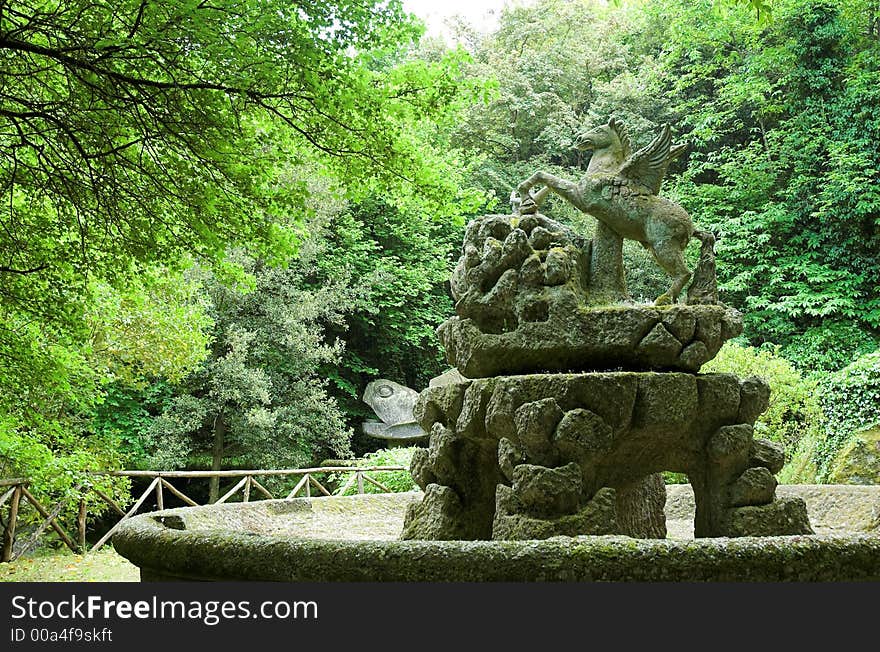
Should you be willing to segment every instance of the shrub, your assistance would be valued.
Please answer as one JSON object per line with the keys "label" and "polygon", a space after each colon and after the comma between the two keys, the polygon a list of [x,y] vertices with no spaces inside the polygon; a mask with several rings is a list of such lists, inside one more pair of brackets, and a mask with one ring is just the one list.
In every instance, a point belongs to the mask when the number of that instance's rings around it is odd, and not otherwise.
{"label": "shrub", "polygon": [[804,372],[832,372],[839,371],[861,356],[876,350],[880,342],[877,337],[851,322],[830,322],[821,326],[808,329],[801,335],[795,336],[781,348],[782,355]]}
{"label": "shrub", "polygon": [[[393,493],[413,491],[417,488],[408,470],[415,447],[399,448],[382,449],[365,455],[353,461],[353,466],[403,466],[407,470],[397,471],[375,471],[367,474],[386,487]],[[366,480],[364,486],[364,493],[382,493],[381,489]],[[337,488],[336,495],[351,495],[356,494],[358,489],[356,484],[352,484],[343,494]],[[340,479],[340,490],[344,485],[349,476],[345,473],[345,477]]]}
{"label": "shrub", "polygon": [[816,456],[820,480],[825,481],[828,477],[830,464],[836,454],[852,434],[880,424],[880,349],[861,357],[840,371],[830,375],[822,384],[821,402],[826,418],[824,437],[817,449]]}
{"label": "shrub", "polygon": [[[0,478],[26,477],[30,480],[29,491],[49,510],[60,509],[57,519],[69,532],[74,528],[82,491],[76,491],[79,484],[96,487],[120,503],[127,503],[129,496],[129,478],[90,475],[89,471],[121,468],[121,460],[112,439],[98,436],[85,436],[58,422],[43,422],[41,428],[27,426],[6,415],[0,415]],[[85,493],[89,516],[93,518],[107,511],[109,506],[91,491]],[[42,522],[43,518],[29,504],[22,501],[19,516],[22,526]],[[0,516],[7,517],[5,505],[0,511]]]}
{"label": "shrub", "polygon": [[755,435],[783,444],[786,449],[786,460],[790,461],[800,442],[805,438],[813,439],[822,432],[823,414],[817,395],[818,381],[803,376],[789,361],[779,355],[779,347],[767,348],[757,348],[740,345],[732,341],[725,344],[716,358],[703,367],[703,372],[720,372],[733,373],[741,377],[760,376],[769,383],[771,390],[769,406],[766,412],[759,417],[755,424]]}

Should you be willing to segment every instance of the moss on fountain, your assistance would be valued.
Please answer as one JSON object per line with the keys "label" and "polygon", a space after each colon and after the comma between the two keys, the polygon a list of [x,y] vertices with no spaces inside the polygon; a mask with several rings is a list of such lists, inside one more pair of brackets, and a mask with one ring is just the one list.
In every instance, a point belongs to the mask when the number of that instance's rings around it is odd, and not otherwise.
{"label": "moss on fountain", "polygon": [[[880,580],[880,537],[868,515],[880,505],[880,487],[809,486],[780,488],[782,494],[797,494],[806,500],[818,530],[837,534],[761,537],[647,540],[616,536],[556,537],[539,541],[402,541],[397,539],[407,504],[421,500],[421,493],[304,499],[175,509],[138,516],[124,523],[113,542],[118,551],[141,568],[143,580],[386,581],[831,581]],[[671,487],[667,516],[691,519],[687,487]],[[842,531],[837,525],[849,519],[864,531]]]}

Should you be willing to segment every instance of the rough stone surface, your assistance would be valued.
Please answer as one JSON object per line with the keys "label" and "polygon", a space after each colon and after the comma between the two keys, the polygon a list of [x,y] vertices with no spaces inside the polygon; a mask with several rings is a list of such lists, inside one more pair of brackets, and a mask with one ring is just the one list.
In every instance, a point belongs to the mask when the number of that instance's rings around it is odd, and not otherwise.
{"label": "rough stone surface", "polygon": [[715,255],[714,251],[715,239],[714,235],[710,233],[705,233],[701,240],[700,260],[687,293],[687,304],[715,304],[719,302],[719,297],[717,285]]}
{"label": "rough stone surface", "polygon": [[777,482],[772,473],[764,467],[754,467],[746,470],[730,485],[728,503],[731,507],[756,506],[764,505],[773,502]]}
{"label": "rough stone surface", "polygon": [[[820,535],[812,535],[679,540],[650,540],[616,536],[556,537],[541,541],[396,541],[407,505],[422,499],[421,493],[263,501],[174,509],[159,513],[139,515],[123,523],[113,539],[115,550],[141,568],[142,580],[299,581],[829,581],[880,580],[880,536],[870,528],[872,513],[880,514],[880,487],[827,485],[780,486],[777,493],[805,498]],[[693,519],[693,495],[687,485],[670,486],[667,513],[671,519]],[[172,515],[177,527],[163,526]],[[849,523],[848,531],[836,525]]]}
{"label": "rough stone surface", "polygon": [[[874,532],[880,537],[880,486],[834,485],[781,485],[777,485],[776,494],[780,499],[799,498],[804,500],[812,527],[818,534],[838,534],[846,532]],[[693,488],[689,484],[679,485],[667,485],[667,499],[665,507],[667,523],[686,524],[691,527],[677,530],[680,538],[692,538],[695,507]]]}
{"label": "rough stone surface", "polygon": [[467,380],[457,369],[453,368],[444,373],[429,380],[429,386],[431,387],[463,382]]}
{"label": "rough stone surface", "polygon": [[640,342],[637,348],[637,355],[646,361],[647,365],[658,367],[666,367],[675,365],[683,346],[661,323],[657,323]]}
{"label": "rough stone surface", "polygon": [[773,474],[777,473],[784,467],[784,449],[782,445],[765,439],[757,439],[753,441],[749,461],[751,466],[761,466],[767,469]]}
{"label": "rough stone surface", "polygon": [[[479,324],[470,318],[452,317],[439,327],[438,334],[445,349],[448,362],[454,365],[468,378],[475,378],[520,373],[623,368],[636,370],[677,369],[694,372],[715,356],[726,339],[721,337],[721,322],[727,322],[731,338],[741,331],[741,317],[724,306],[683,306],[658,307],[637,305],[572,308],[570,304],[542,302],[526,313],[531,316],[541,316],[540,320],[507,320],[510,328],[481,331]],[[683,341],[676,338],[663,324],[665,313],[687,311],[696,322],[714,323],[715,328],[705,328]]]}
{"label": "rough stone surface", "polygon": [[402,538],[416,539],[451,540],[462,538],[461,534],[467,534],[461,517],[462,507],[459,498],[451,488],[435,484],[430,484],[426,487],[423,501],[417,504],[413,503],[408,506]]}
{"label": "rough stone surface", "polygon": [[540,518],[552,518],[577,511],[582,493],[582,484],[580,468],[573,462],[561,467],[550,468],[527,464],[522,464],[513,469],[512,494],[527,513]]}
{"label": "rough stone surface", "polygon": [[880,484],[880,428],[874,428],[866,431],[853,434],[842,447],[831,464],[830,478],[832,482],[851,484]]}
{"label": "rough stone surface", "polygon": [[726,515],[726,535],[734,537],[741,536],[763,536],[809,534],[813,533],[807,515],[806,504],[802,498],[781,498],[767,504],[758,506],[737,507],[729,509]]}
{"label": "rough stone surface", "polygon": [[743,379],[740,398],[738,420],[743,423],[753,423],[759,416],[765,412],[769,404],[770,390],[769,385],[760,378],[754,377]]}
{"label": "rough stone surface", "polygon": [[[753,441],[753,423],[768,406],[769,388],[763,380],[722,374],[696,375],[703,364],[715,356],[724,342],[742,331],[741,315],[718,302],[712,233],[685,228],[675,246],[684,245],[693,233],[702,241],[701,264],[685,305],[674,301],[691,275],[682,260],[663,266],[677,277],[670,289],[651,306],[627,302],[621,252],[622,238],[634,238],[650,249],[655,236],[673,223],[657,222],[643,238],[632,231],[647,214],[617,223],[596,215],[600,222],[591,243],[537,211],[548,190],[522,196],[518,215],[491,215],[470,221],[450,284],[457,314],[437,329],[449,361],[462,375],[458,382],[450,373],[422,393],[413,413],[422,427],[431,433],[428,450],[413,457],[412,476],[432,496],[409,511],[403,538],[421,538],[455,518],[455,536],[468,539],[537,538],[568,534],[620,534],[658,539],[667,536],[661,471],[685,472],[695,488],[694,534],[699,537],[748,534],[754,519],[735,510],[763,506],[761,533],[810,531],[807,519],[795,519],[795,508],[774,500],[780,453],[769,443]],[[675,254],[668,238],[657,240],[656,257]],[[653,217],[679,215],[671,204],[659,202]],[[607,187],[622,196],[635,191],[629,181]],[[598,493],[614,496],[610,507],[597,508]],[[451,503],[437,500],[438,485],[450,489]],[[616,133],[611,122],[601,133]],[[680,226],[691,222],[682,212]]]}
{"label": "rough stone surface", "polygon": [[717,353],[724,341],[742,332],[741,315],[723,304],[650,306],[629,303],[605,305],[605,293],[591,290],[590,245],[566,227],[540,214],[523,216],[489,215],[471,222],[467,227],[462,255],[452,275],[451,285],[457,316],[448,320],[437,329],[449,360],[467,379],[519,373],[623,368],[636,370],[679,369],[695,372]]}
{"label": "rough stone surface", "polygon": [[719,463],[739,461],[745,457],[750,449],[752,441],[753,429],[751,424],[738,424],[731,426],[723,426],[713,435],[707,448],[708,455],[712,461]]}
{"label": "rough stone surface", "polygon": [[[686,473],[696,487],[698,499],[696,534],[702,537],[731,535],[729,508],[772,502],[775,480],[767,467],[754,457],[773,458],[773,447],[753,440],[752,424],[738,422],[743,400],[755,402],[762,396],[757,378],[740,381],[733,375],[642,372],[583,373],[579,374],[539,374],[470,380],[458,385],[428,388],[415,406],[423,427],[432,431],[429,449],[413,458],[412,472],[419,486],[435,483],[452,488],[460,500],[470,539],[486,539],[501,536],[493,530],[500,512],[506,517],[522,516],[518,532],[570,532],[573,523],[595,522],[587,517],[564,520],[564,525],[526,523],[525,518],[552,521],[578,514],[601,488],[618,489],[616,534],[664,537],[662,484],[651,491],[648,479],[664,469]],[[438,508],[428,501],[413,508],[412,518],[430,518],[418,513]],[[509,495],[499,485],[512,488],[514,498],[501,509],[496,500]],[[579,534],[600,534],[605,526],[598,531],[583,531]],[[416,530],[409,529],[404,537],[415,537]],[[737,534],[744,531],[737,520]],[[504,527],[512,532],[509,518]]]}
{"label": "rough stone surface", "polygon": [[587,531],[597,535],[616,534],[618,530],[614,490],[609,488],[601,490],[581,508],[575,509],[572,513],[548,517],[538,517],[530,515],[528,509],[517,496],[516,490],[504,485],[498,485],[496,497],[496,509],[493,525],[493,538],[499,540],[511,540],[544,539],[556,536],[576,536]]}
{"label": "rough stone surface", "polygon": [[499,467],[506,480],[512,482],[514,477],[514,468],[523,462],[525,458],[523,453],[517,445],[507,438],[503,438],[499,441],[498,450],[498,459]]}

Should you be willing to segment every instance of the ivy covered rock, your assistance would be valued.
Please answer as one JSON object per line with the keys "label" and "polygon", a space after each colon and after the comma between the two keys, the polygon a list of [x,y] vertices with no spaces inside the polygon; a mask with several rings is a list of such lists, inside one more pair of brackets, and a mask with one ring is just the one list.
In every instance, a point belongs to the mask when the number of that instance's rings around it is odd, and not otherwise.
{"label": "ivy covered rock", "polygon": [[826,416],[825,432],[816,454],[820,480],[828,482],[833,477],[846,477],[852,473],[852,477],[862,477],[862,471],[845,471],[851,465],[846,460],[854,456],[859,458],[862,444],[854,439],[861,437],[856,434],[864,431],[875,432],[880,425],[880,349],[862,357],[827,379],[822,385],[821,404]]}
{"label": "ivy covered rock", "polygon": [[849,438],[841,448],[830,465],[829,481],[836,484],[880,484],[880,426],[869,430],[856,433]]}

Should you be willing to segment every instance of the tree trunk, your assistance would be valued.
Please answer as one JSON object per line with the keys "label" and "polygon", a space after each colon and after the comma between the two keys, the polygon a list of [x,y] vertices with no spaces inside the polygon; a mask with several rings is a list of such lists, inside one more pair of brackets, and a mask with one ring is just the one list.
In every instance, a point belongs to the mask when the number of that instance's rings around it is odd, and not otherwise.
{"label": "tree trunk", "polygon": [[[226,428],[225,422],[221,413],[214,421],[214,438],[212,454],[212,471],[217,471],[221,470],[224,447],[224,439]],[[214,476],[210,478],[209,493],[209,503],[214,503],[219,497],[219,477]]]}

